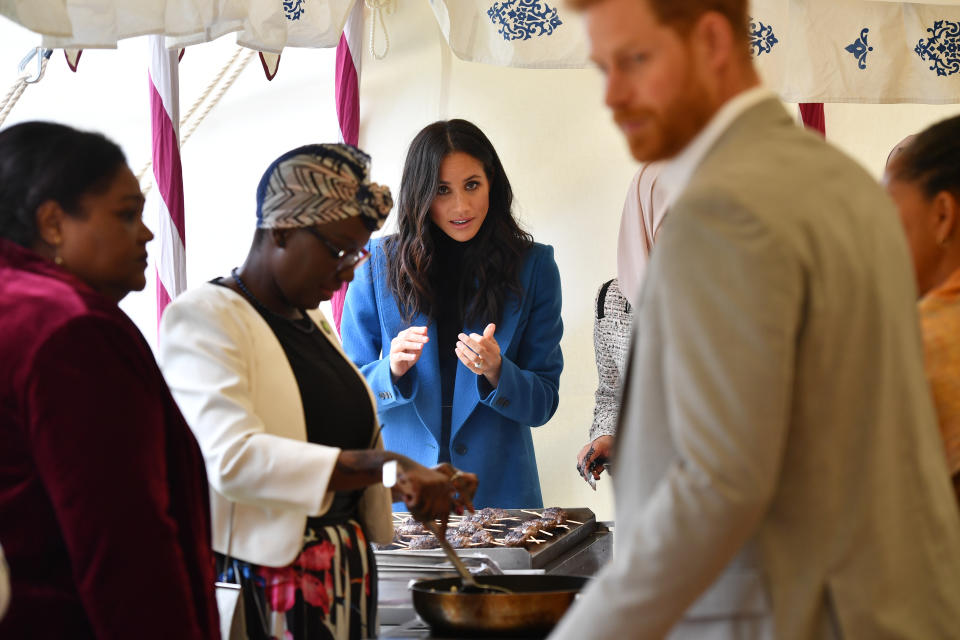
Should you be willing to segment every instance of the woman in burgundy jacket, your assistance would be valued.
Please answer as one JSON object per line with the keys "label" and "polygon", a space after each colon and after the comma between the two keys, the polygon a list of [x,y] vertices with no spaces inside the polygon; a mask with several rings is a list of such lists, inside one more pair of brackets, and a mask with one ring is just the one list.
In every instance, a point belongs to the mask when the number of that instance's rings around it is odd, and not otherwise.
{"label": "woman in burgundy jacket", "polygon": [[9,563],[12,595],[9,609],[0,623],[0,638],[122,638],[205,639],[218,637],[207,486],[201,453],[171,396],[145,340],[116,303],[129,292],[145,287],[146,243],[153,237],[142,221],[143,195],[119,148],[104,137],[55,124],[31,122],[0,131],[0,364],[0,540]]}

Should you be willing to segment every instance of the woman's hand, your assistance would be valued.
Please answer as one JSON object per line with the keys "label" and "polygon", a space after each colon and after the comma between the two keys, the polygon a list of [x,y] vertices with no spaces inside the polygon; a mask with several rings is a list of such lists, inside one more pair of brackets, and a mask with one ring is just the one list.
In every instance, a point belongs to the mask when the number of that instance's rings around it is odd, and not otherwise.
{"label": "woman's hand", "polygon": [[499,346],[494,336],[496,325],[488,324],[484,330],[483,335],[473,333],[469,335],[462,333],[458,335],[459,340],[456,347],[456,353],[460,361],[472,371],[478,375],[483,375],[494,389],[498,384],[501,370],[502,360]]}
{"label": "woman's hand", "polygon": [[433,468],[446,475],[447,475],[456,492],[454,495],[455,509],[459,516],[465,510],[474,511],[472,500],[476,492],[478,485],[478,479],[475,474],[461,471],[449,463],[444,462]]}
{"label": "woman's hand", "polygon": [[613,436],[604,435],[598,437],[583,447],[577,457],[577,470],[585,481],[589,482],[588,478],[592,476],[594,480],[599,480],[604,467],[602,466],[609,461],[612,456],[612,452],[614,440]]}
{"label": "woman's hand", "polygon": [[447,463],[441,464],[431,470],[411,460],[400,460],[402,470],[397,479],[395,491],[416,520],[424,521],[440,519],[445,524],[450,513],[462,514],[464,509],[473,510],[472,499],[477,487],[477,477],[473,474],[459,471]]}
{"label": "woman's hand", "polygon": [[407,373],[416,363],[422,354],[423,347],[429,340],[426,326],[414,326],[401,331],[391,342],[389,357],[391,373],[395,381]]}

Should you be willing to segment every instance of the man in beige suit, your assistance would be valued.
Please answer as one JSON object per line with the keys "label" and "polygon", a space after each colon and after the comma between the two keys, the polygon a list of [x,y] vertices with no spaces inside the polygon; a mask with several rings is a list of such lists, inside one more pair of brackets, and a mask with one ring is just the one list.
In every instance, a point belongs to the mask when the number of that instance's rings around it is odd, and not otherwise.
{"label": "man in beige suit", "polygon": [[617,505],[614,557],[554,633],[556,639],[613,638],[939,639],[960,637],[960,522],[924,376],[909,256],[894,209],[878,185],[849,158],[797,127],[773,95],[761,89],[748,52],[747,0],[584,0],[593,57],[607,77],[606,99],[637,160],[672,159],[660,177],[674,196],[640,296],[629,363],[614,462]]}

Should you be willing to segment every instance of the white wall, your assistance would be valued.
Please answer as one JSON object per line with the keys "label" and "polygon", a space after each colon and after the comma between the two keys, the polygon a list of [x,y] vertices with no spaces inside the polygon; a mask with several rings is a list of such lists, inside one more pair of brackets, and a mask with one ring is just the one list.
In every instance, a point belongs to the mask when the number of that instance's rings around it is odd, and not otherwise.
{"label": "white wall", "polygon": [[960,105],[921,105],[899,104],[882,105],[868,104],[830,104],[825,107],[828,139],[843,149],[864,166],[877,178],[881,179],[886,158],[893,147],[909,134],[916,133],[941,120],[960,114]]}
{"label": "white wall", "polygon": [[[373,178],[397,191],[406,146],[418,129],[439,118],[464,117],[477,123],[496,145],[515,190],[518,216],[538,241],[554,245],[562,277],[565,369],[561,382],[561,406],[551,423],[534,431],[545,503],[594,508],[600,518],[612,518],[612,493],[606,480],[594,494],[574,471],[574,456],[584,442],[591,417],[596,376],[592,346],[592,305],[597,286],[615,274],[616,232],[626,186],[636,167],[602,103],[602,81],[594,70],[539,71],[497,68],[461,62],[450,55],[427,3],[406,1],[388,18],[391,52],[380,62],[363,53],[361,146],[373,156]],[[287,50],[276,79],[268,83],[255,59],[183,150],[187,225],[188,278],[190,286],[227,272],[245,256],[254,222],[254,191],[262,170],[280,152],[310,141],[336,141],[338,132],[333,102],[333,50]],[[150,132],[148,114],[145,40],[125,42],[118,51],[86,51],[77,74],[72,74],[57,51],[42,82],[28,89],[6,124],[41,117],[104,132],[124,146],[135,173],[149,157]],[[884,105],[827,105],[828,136],[879,177],[888,150],[903,137],[941,118],[960,113],[960,106]],[[181,65],[183,112],[234,52],[232,36],[189,49]],[[16,76],[15,64],[36,40],[31,34],[0,18],[0,96]],[[151,342],[155,336],[155,305],[152,280],[146,291],[130,295],[122,304]],[[147,222],[155,228],[156,216],[151,211]]]}

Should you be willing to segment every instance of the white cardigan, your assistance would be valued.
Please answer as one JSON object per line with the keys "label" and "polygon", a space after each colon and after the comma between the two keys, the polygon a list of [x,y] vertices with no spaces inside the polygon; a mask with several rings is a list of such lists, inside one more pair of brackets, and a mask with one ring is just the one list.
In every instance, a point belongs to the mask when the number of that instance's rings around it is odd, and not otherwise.
{"label": "white cardigan", "polygon": [[[327,489],[340,449],[307,442],[302,402],[296,380],[282,347],[267,323],[243,296],[226,287],[206,283],[179,296],[166,308],[159,331],[159,360],[168,385],[203,451],[210,487],[214,550],[254,564],[276,567],[291,565],[301,549],[307,516],[320,516],[328,510],[335,494]],[[379,484],[366,488],[360,502],[360,519],[368,536],[375,542],[389,542],[393,535],[389,490]],[[318,310],[310,313],[326,338],[341,352],[339,342]],[[236,504],[229,551],[227,546],[232,502]],[[378,436],[374,447],[382,449],[382,439]],[[363,376],[352,366],[368,391]],[[369,398],[376,414],[372,393]]]}

